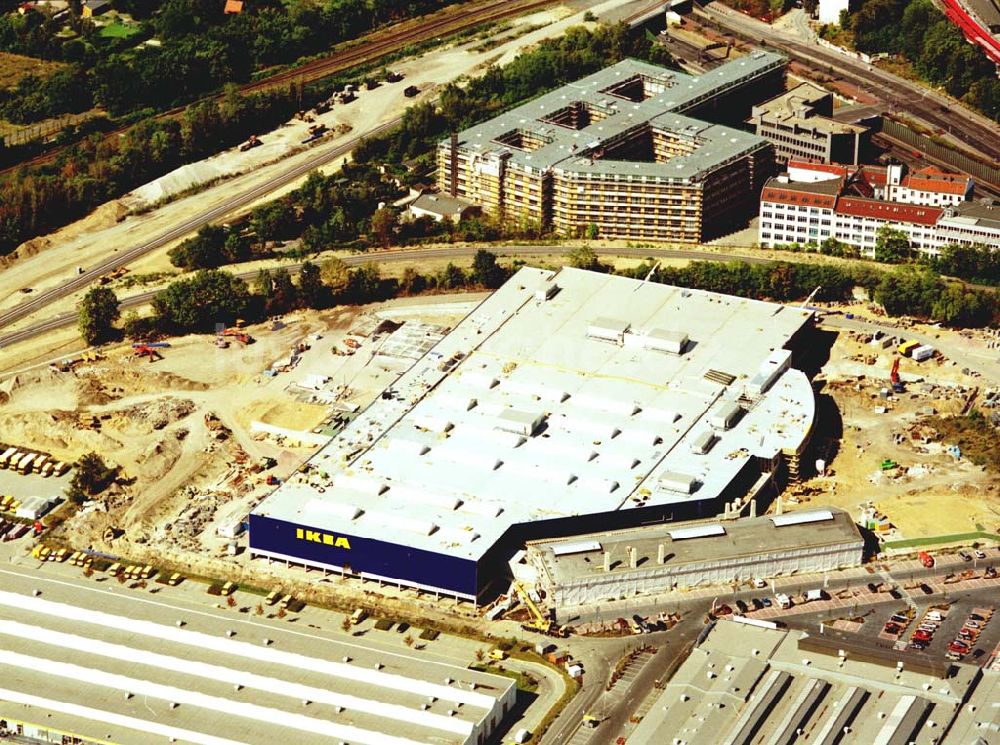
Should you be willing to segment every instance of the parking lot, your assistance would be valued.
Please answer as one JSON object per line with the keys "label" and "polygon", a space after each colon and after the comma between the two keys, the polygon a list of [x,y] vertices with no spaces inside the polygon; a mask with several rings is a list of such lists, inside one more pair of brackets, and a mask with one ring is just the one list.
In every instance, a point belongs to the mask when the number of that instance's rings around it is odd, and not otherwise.
{"label": "parking lot", "polygon": [[72,469],[59,477],[44,477],[36,473],[24,474],[6,469],[0,469],[0,495],[10,495],[19,500],[32,496],[51,497],[63,498],[72,477]]}

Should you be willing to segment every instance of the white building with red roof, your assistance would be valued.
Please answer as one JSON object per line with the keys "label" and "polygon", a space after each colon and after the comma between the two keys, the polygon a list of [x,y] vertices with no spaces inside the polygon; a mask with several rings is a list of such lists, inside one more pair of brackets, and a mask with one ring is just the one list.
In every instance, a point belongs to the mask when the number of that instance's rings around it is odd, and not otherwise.
{"label": "white building with red roof", "polygon": [[762,191],[758,232],[760,246],[771,248],[792,243],[818,245],[830,238],[856,247],[866,254],[873,255],[879,229],[886,226],[905,232],[913,249],[935,255],[943,246],[952,243],[1000,247],[1000,208],[971,202],[974,184],[971,178],[930,167],[907,174],[902,166],[858,166],[790,161],[787,173],[769,180]]}

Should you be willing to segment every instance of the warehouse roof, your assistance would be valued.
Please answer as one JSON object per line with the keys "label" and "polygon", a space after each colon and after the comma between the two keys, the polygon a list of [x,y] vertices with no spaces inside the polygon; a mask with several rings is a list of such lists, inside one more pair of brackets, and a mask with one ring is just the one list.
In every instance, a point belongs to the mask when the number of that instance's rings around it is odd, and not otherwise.
{"label": "warehouse roof", "polygon": [[[129,610],[114,597],[96,608],[0,590],[0,632],[13,642],[0,651],[0,674],[4,675],[0,699],[21,702],[72,717],[82,733],[107,732],[103,725],[128,716],[130,728],[145,732],[195,742],[276,742],[276,729],[295,742],[313,742],[325,738],[366,745],[473,744],[489,720],[501,718],[515,697],[511,679],[430,660],[405,650],[386,651],[355,640],[344,642],[318,635],[294,635],[278,629],[264,629],[272,641],[251,638],[243,627],[233,639],[210,626],[201,631],[119,614]],[[19,694],[34,694],[38,701],[23,701]]]}
{"label": "warehouse roof", "polygon": [[[684,565],[718,561],[730,561],[758,555],[857,543],[860,556],[863,540],[849,513],[836,509],[791,512],[780,516],[767,516],[734,520],[645,526],[632,529],[573,537],[572,543],[589,544],[590,551],[565,552],[560,548],[569,542],[561,540],[534,541],[528,544],[529,555],[537,556],[549,577],[549,584],[565,584],[604,574],[602,552],[609,552],[613,562],[610,573],[619,574],[661,568],[678,570]],[[632,569],[626,559],[628,546],[635,549],[638,568]],[[664,563],[656,563],[660,544],[664,547]]]}
{"label": "warehouse roof", "polygon": [[904,655],[881,650],[869,643],[866,650],[810,644],[822,636],[752,626],[732,621],[719,621],[674,675],[630,738],[630,742],[696,745],[749,741],[749,735],[760,742],[794,742],[801,736],[821,744],[837,742],[847,731],[851,742],[880,743],[967,743],[967,729],[940,739],[968,693],[984,685],[976,666],[943,664],[937,673],[914,668],[912,651]]}
{"label": "warehouse roof", "polygon": [[[566,172],[604,174],[624,174],[682,180],[697,180],[702,174],[766,145],[766,139],[733,128],[711,124],[683,115],[731,87],[764,75],[786,63],[779,54],[758,51],[695,77],[630,58],[543,95],[495,118],[459,133],[460,145],[480,155],[507,156],[523,168],[542,170],[553,167]],[[651,128],[669,131],[692,148],[689,153],[676,155],[665,163],[614,158],[613,148]]]}
{"label": "warehouse roof", "polygon": [[[706,454],[695,454],[692,444],[717,411],[744,395],[746,385],[773,354],[810,322],[811,313],[797,308],[566,268],[556,273],[525,267],[481,304],[392,385],[393,396],[379,398],[255,510],[256,514],[353,536],[364,536],[466,558],[479,559],[512,525],[548,519],[717,498],[757,455],[772,457],[782,450],[798,448],[811,429],[814,411],[813,391],[806,376],[793,368],[782,373],[766,393],[742,399],[743,413]],[[663,350],[663,336],[679,341],[684,334],[690,339],[678,354]],[[687,490],[667,474],[686,476]]]}

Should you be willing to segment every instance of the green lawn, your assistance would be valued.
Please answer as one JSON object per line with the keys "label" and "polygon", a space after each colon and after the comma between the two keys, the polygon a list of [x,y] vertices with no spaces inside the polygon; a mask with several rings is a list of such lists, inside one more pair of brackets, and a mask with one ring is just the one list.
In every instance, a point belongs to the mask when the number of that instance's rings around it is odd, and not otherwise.
{"label": "green lawn", "polygon": [[119,22],[115,22],[103,27],[100,31],[100,36],[107,38],[126,38],[134,35],[140,32],[140,28],[136,25],[126,25]]}
{"label": "green lawn", "polygon": [[933,537],[919,538],[884,542],[883,547],[887,549],[893,549],[914,548],[949,543],[970,542],[977,539],[986,540],[1000,540],[1000,536],[984,531],[959,534],[944,535]]}

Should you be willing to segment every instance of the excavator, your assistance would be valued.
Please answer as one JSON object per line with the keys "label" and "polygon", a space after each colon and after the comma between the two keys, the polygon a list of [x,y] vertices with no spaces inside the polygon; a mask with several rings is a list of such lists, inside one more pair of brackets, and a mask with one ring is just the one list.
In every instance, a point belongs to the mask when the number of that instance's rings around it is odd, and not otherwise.
{"label": "excavator", "polygon": [[232,337],[244,345],[252,344],[255,341],[254,338],[238,327],[231,327],[233,328],[228,328],[223,332],[223,336]]}
{"label": "excavator", "polygon": [[892,366],[890,372],[890,380],[893,393],[901,393],[905,392],[905,388],[900,378],[899,374],[900,358],[897,356],[894,357]]}
{"label": "excavator", "polygon": [[163,359],[163,355],[155,348],[148,345],[139,345],[134,347],[134,354],[138,357],[148,357],[150,363]]}

